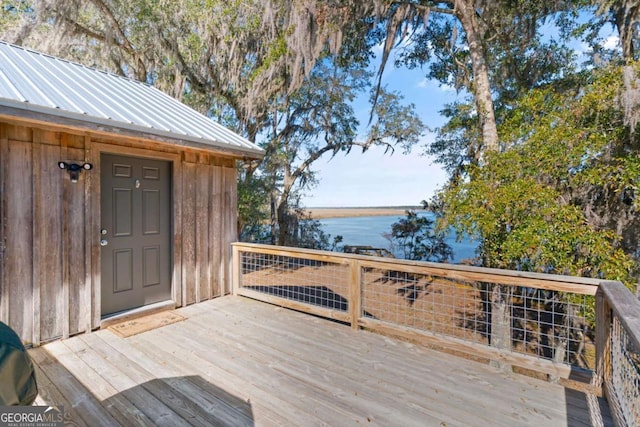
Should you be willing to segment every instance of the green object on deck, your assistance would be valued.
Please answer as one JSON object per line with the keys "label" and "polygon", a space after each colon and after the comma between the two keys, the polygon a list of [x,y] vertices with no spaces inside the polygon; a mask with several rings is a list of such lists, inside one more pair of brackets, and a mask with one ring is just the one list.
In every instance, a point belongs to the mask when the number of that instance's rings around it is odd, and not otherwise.
{"label": "green object on deck", "polygon": [[38,394],[38,390],[36,381],[34,368],[28,353],[17,334],[8,326],[0,321],[0,406],[27,405],[31,405],[35,400]]}

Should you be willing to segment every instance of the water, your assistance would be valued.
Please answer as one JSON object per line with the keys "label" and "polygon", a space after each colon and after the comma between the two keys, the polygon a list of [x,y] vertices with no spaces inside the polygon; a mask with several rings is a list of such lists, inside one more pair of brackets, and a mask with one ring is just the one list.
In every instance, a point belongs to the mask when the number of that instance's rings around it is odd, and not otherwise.
{"label": "water", "polygon": [[[369,216],[367,217],[357,217],[329,218],[319,220],[322,226],[324,232],[329,234],[333,237],[339,235],[343,236],[343,240],[342,244],[355,246],[366,245],[378,248],[382,248],[389,249],[390,242],[381,235],[384,233],[390,233],[392,224],[397,222],[405,216]],[[459,263],[463,260],[474,257],[477,243],[467,238],[459,242],[456,239],[455,233],[450,233],[445,241],[451,246],[453,253],[452,263]],[[420,213],[423,215],[429,215],[425,213]],[[399,254],[394,254],[399,257]]]}

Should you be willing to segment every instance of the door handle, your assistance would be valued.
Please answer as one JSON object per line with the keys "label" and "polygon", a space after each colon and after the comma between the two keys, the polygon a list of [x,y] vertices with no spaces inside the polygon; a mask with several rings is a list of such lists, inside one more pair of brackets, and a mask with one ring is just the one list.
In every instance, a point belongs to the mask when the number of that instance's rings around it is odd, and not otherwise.
{"label": "door handle", "polygon": [[102,246],[106,246],[108,245],[108,241],[106,239],[102,239],[100,242],[101,247]]}

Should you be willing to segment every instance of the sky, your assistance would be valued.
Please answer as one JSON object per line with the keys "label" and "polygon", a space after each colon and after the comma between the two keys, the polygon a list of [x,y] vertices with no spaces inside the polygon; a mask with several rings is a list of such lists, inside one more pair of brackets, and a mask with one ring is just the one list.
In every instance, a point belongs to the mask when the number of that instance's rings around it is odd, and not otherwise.
{"label": "sky", "polygon": [[[433,159],[423,154],[426,143],[434,138],[428,130],[420,142],[415,145],[410,154],[404,154],[400,148],[392,154],[385,154],[383,148],[374,147],[363,153],[356,147],[347,156],[341,153],[332,158],[328,154],[316,162],[313,167],[317,174],[319,184],[302,199],[302,204],[307,207],[354,207],[419,205],[421,201],[430,199],[437,189],[445,184],[447,176],[440,166],[434,163]],[[443,120],[439,113],[446,103],[453,101],[456,97],[455,91],[447,87],[441,87],[436,83],[425,79],[426,70],[411,70],[395,68],[391,58],[383,76],[383,83],[390,90],[396,90],[404,96],[406,102],[414,103],[416,112],[426,126],[432,128],[443,124]],[[367,123],[369,115],[369,105],[356,106],[361,124]]]}

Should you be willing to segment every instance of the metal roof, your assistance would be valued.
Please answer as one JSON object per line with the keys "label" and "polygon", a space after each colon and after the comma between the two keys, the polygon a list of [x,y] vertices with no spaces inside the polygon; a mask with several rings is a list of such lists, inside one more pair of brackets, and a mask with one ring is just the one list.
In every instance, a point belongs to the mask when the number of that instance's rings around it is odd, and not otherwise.
{"label": "metal roof", "polygon": [[0,41],[0,114],[4,107],[63,118],[132,132],[148,138],[174,142],[186,146],[227,151],[239,156],[261,157],[265,152],[251,142],[150,85],[91,68]]}

